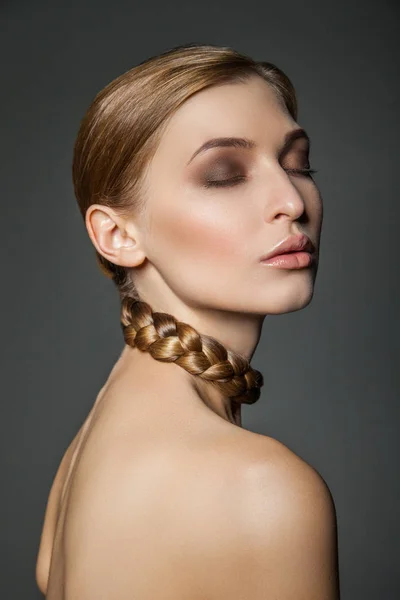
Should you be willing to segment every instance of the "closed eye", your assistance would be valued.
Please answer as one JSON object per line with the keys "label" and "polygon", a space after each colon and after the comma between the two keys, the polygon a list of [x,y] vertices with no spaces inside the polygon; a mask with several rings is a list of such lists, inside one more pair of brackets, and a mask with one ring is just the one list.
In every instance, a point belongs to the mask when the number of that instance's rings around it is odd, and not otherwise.
{"label": "closed eye", "polygon": [[318,170],[308,168],[306,169],[286,169],[287,172],[292,173],[296,173],[310,177],[314,174],[318,172]]}
{"label": "closed eye", "polygon": [[203,184],[205,188],[214,187],[226,187],[235,185],[247,179],[246,178],[245,176],[236,176],[234,177],[229,179],[221,180],[208,180]]}
{"label": "closed eye", "polygon": [[[223,180],[207,180],[202,186],[206,188],[215,187],[228,187],[236,185],[248,179],[244,176],[235,176],[235,177]],[[293,173],[312,178],[312,175],[319,171],[309,168],[307,169],[285,169],[289,174]]]}

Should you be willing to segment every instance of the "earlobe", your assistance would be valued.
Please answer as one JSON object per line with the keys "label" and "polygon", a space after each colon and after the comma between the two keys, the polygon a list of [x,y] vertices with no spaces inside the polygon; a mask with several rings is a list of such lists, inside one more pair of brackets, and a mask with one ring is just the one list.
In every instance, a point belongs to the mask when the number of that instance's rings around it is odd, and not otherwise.
{"label": "earlobe", "polygon": [[111,262],[120,266],[131,267],[140,265],[143,261],[145,257],[137,242],[132,236],[127,233],[126,220],[116,215],[109,207],[100,205],[93,205],[88,208],[85,220],[89,236],[97,251],[105,258]]}

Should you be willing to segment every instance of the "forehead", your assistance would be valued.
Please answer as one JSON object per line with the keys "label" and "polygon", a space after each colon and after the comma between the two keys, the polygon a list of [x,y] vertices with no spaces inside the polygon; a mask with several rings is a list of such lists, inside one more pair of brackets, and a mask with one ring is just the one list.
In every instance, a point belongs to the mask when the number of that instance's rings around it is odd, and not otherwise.
{"label": "forehead", "polygon": [[195,149],[211,137],[235,136],[240,137],[251,137],[257,140],[262,144],[279,144],[287,131],[293,128],[295,122],[286,111],[277,97],[273,89],[259,76],[254,76],[245,82],[238,82],[215,86],[202,90],[187,100],[171,117],[164,131],[154,157],[154,162],[172,155],[185,164]]}

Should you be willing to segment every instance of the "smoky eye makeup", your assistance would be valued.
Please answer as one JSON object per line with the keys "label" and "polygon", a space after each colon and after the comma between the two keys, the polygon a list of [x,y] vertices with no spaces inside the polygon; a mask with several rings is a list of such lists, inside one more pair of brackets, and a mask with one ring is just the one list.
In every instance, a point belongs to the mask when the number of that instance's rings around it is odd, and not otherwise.
{"label": "smoky eye makeup", "polygon": [[202,178],[201,185],[206,188],[215,187],[220,187],[234,184],[245,179],[245,175],[243,175],[243,169],[225,167],[219,168],[217,167],[205,173],[205,174]]}
{"label": "smoky eye makeup", "polygon": [[231,160],[220,159],[215,161],[205,169],[203,175],[206,179],[215,178],[215,179],[233,176],[236,175],[243,170],[241,166]]}
{"label": "smoky eye makeup", "polygon": [[[193,173],[195,184],[205,188],[232,187],[244,182],[253,174],[256,164],[252,162],[252,157],[248,156],[238,156],[238,150],[225,149],[223,153],[212,157],[208,157],[197,166]],[[310,168],[310,147],[292,148],[285,152],[284,156],[276,156],[282,168],[290,175],[310,177],[316,171]]]}
{"label": "smoky eye makeup", "polygon": [[212,185],[224,185],[226,182],[245,177],[246,169],[242,161],[238,160],[237,158],[226,156],[220,156],[208,161],[198,169],[196,178],[203,187],[209,187]]}

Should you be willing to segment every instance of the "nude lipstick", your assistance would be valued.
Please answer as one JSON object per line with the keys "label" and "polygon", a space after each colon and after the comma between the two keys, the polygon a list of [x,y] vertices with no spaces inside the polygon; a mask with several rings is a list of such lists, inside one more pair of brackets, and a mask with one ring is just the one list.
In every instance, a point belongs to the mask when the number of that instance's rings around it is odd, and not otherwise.
{"label": "nude lipstick", "polygon": [[309,266],[315,261],[314,247],[310,239],[304,235],[289,236],[277,244],[267,255],[263,256],[260,260],[262,264],[285,269],[301,269]]}

